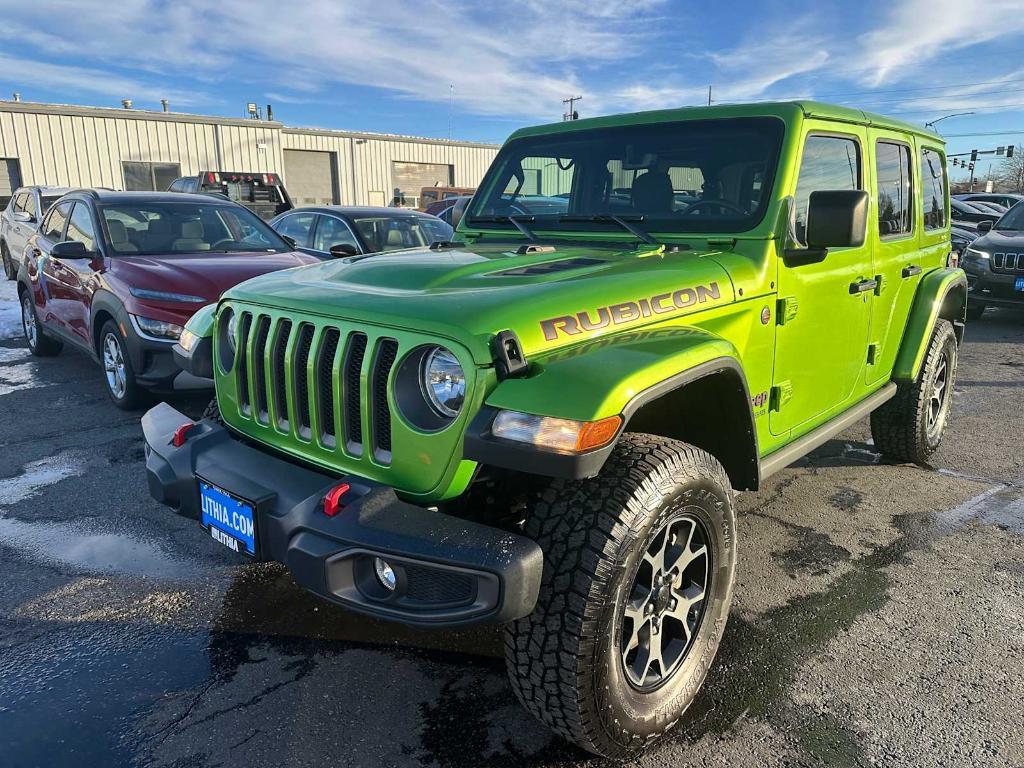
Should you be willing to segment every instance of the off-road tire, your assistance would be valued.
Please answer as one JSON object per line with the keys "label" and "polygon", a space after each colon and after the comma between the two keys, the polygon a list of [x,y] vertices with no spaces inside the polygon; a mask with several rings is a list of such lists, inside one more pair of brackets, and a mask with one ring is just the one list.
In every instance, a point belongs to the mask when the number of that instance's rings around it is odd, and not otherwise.
{"label": "off-road tire", "polygon": [[[876,449],[889,460],[924,464],[938,447],[942,438],[951,404],[957,369],[958,348],[953,326],[948,320],[940,319],[935,326],[921,370],[915,382],[899,384],[896,395],[871,414],[871,429]],[[944,397],[938,419],[930,424],[929,408],[936,383],[936,377],[941,371],[943,360],[946,366]]]}
{"label": "off-road tire", "polygon": [[217,399],[214,396],[210,401],[205,408],[202,415],[202,419],[207,420],[211,420],[219,424],[224,424]]}
{"label": "off-road tire", "polygon": [[[728,475],[715,457],[688,444],[645,434],[627,433],[620,439],[598,477],[577,481],[553,480],[527,514],[524,532],[539,543],[544,553],[544,569],[538,603],[532,615],[508,625],[505,635],[506,665],[513,690],[525,708],[560,735],[595,754],[619,759],[637,753],[673,727],[694,699],[716,653],[723,632],[731,600],[736,560],[735,510]],[[707,529],[711,558],[705,604],[688,649],[674,672],[654,691],[643,693],[627,679],[620,650],[625,594],[631,587],[640,561],[657,532],[679,514],[694,515]]]}
{"label": "off-road tire", "polygon": [[[113,403],[119,408],[130,411],[139,409],[145,402],[147,394],[136,380],[135,374],[125,340],[116,324],[113,320],[107,320],[101,329],[98,353],[100,363],[104,378],[103,382],[108,395]],[[124,391],[120,396],[113,390],[107,379],[107,373],[105,368],[104,347],[111,335],[120,346],[121,360],[124,366]]]}
{"label": "off-road tire", "polygon": [[[22,317],[22,329],[26,344],[33,356],[42,357],[50,357],[59,354],[63,348],[63,343],[46,335],[40,323],[30,291],[27,287],[19,286],[19,305]],[[34,326],[34,336],[30,331],[26,317],[25,301],[28,301],[31,322]]]}
{"label": "off-road tire", "polygon": [[16,279],[17,275],[10,257],[8,246],[5,242],[0,242],[0,259],[2,259],[4,273],[8,281],[12,281]]}
{"label": "off-road tire", "polygon": [[969,300],[967,305],[966,314],[966,320],[973,322],[981,319],[987,307],[987,305],[981,301]]}

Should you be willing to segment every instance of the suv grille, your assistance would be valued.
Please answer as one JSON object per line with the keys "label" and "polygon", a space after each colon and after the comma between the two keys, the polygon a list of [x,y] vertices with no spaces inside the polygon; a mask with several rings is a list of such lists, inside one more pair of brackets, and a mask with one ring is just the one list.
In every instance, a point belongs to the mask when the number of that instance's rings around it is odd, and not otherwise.
{"label": "suv grille", "polygon": [[991,263],[993,271],[1004,273],[1024,273],[1024,253],[1001,253],[993,253],[991,257]]}
{"label": "suv grille", "polygon": [[[317,444],[331,451],[339,450],[355,459],[364,455],[366,441],[370,441],[376,463],[386,465],[391,463],[391,409],[388,400],[390,374],[399,353],[399,342],[393,338],[372,336],[364,331],[292,320],[258,312],[243,311],[239,320],[240,336],[238,361],[230,375],[234,380],[240,416],[276,430],[282,436]],[[363,434],[366,420],[371,428],[370,434]],[[367,357],[370,361],[369,370],[364,370]]]}

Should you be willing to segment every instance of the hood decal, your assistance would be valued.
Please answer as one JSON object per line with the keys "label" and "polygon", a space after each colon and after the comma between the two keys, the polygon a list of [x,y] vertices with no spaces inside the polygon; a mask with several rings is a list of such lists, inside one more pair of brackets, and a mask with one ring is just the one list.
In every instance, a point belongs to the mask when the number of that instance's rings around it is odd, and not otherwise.
{"label": "hood decal", "polygon": [[584,310],[571,315],[564,315],[543,320],[539,323],[546,341],[556,341],[560,334],[570,336],[601,329],[611,325],[623,325],[656,315],[670,313],[722,298],[717,281],[706,285],[698,285],[694,288],[689,287],[621,303],[599,307],[595,310]]}

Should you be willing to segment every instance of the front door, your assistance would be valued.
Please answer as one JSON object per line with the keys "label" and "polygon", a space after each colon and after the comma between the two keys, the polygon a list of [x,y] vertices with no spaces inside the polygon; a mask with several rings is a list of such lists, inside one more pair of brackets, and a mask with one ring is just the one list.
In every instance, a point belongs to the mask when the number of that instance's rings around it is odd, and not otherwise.
{"label": "front door", "polygon": [[90,255],[86,258],[53,260],[60,262],[61,267],[59,275],[64,292],[68,295],[69,299],[64,309],[64,321],[66,330],[75,336],[83,345],[91,347],[91,303],[96,281],[96,271],[102,268],[103,263],[96,237],[96,229],[89,206],[80,201],[75,203],[67,225],[65,240],[82,242]]}
{"label": "front door", "polygon": [[[779,306],[773,386],[770,396],[770,430],[779,436],[791,432],[793,437],[808,431],[860,394],[867,351],[871,292],[857,289],[870,285],[872,273],[870,241],[860,248],[831,249],[820,263],[779,262]],[[835,125],[807,121],[795,194],[795,238],[804,244],[810,193],[821,190],[865,189],[865,129],[854,126],[841,133],[835,132]]]}

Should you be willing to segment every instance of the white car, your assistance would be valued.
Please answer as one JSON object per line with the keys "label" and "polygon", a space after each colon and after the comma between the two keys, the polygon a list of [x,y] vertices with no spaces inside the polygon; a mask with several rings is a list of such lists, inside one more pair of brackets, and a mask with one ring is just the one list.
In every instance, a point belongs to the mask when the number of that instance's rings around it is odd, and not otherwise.
{"label": "white car", "polygon": [[30,186],[17,189],[0,216],[0,253],[5,274],[8,280],[14,280],[18,272],[28,240],[35,232],[39,223],[52,204],[71,189],[63,187]]}

